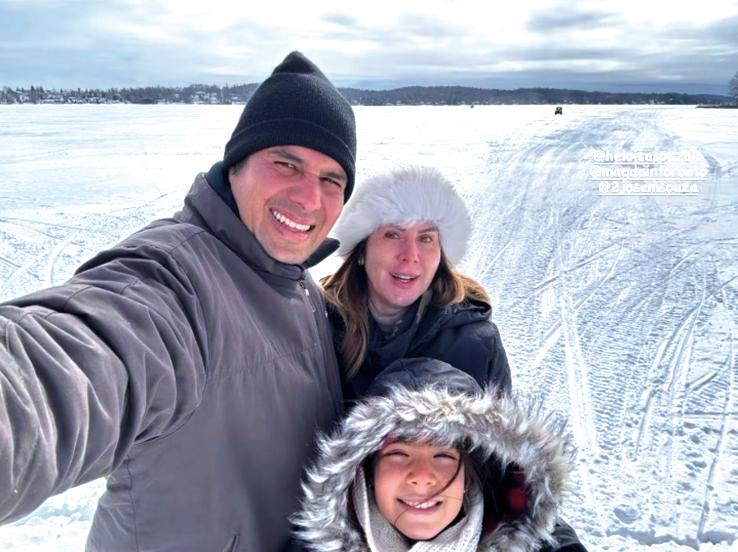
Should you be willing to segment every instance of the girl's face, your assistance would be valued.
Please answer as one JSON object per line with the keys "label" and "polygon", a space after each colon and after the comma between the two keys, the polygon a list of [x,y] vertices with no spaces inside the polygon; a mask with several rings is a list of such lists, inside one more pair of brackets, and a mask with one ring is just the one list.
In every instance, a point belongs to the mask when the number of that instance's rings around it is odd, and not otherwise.
{"label": "girl's face", "polygon": [[420,222],[405,228],[394,226],[381,227],[368,237],[366,246],[365,265],[369,283],[369,298],[373,306],[381,315],[395,315],[410,305],[428,289],[435,275],[440,262],[441,250],[438,231],[430,222]]}
{"label": "girl's face", "polygon": [[449,525],[461,511],[464,493],[464,468],[459,449],[422,442],[395,442],[380,450],[374,469],[374,496],[380,513],[402,533],[411,540],[425,540],[432,539]]}

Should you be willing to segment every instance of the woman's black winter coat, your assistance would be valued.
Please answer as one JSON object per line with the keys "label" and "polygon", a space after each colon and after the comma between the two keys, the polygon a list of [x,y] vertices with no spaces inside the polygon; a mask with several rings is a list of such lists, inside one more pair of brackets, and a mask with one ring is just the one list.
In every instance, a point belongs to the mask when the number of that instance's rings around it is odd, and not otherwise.
{"label": "woman's black winter coat", "polygon": [[[404,358],[427,357],[443,361],[469,374],[483,387],[495,386],[510,392],[511,384],[510,370],[498,329],[490,319],[492,307],[487,303],[475,300],[468,300],[447,307],[421,306],[420,298],[404,316],[398,332],[390,338],[386,337],[372,317],[369,321],[369,342],[367,358],[355,377],[348,379],[344,378],[344,397],[349,400],[361,398],[377,375],[395,360]],[[334,340],[338,352],[343,335],[343,323],[336,311],[330,311],[334,332]]]}

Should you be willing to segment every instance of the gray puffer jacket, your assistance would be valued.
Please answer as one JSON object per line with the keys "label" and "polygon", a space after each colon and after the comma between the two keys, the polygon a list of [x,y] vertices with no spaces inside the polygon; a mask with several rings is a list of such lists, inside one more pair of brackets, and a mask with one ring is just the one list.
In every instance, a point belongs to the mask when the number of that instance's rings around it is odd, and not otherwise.
{"label": "gray puffer jacket", "polygon": [[315,430],[329,428],[341,411],[340,380],[325,309],[319,291],[302,267],[273,260],[200,174],[186,198],[184,208],[171,219],[158,221],[88,262],[64,285],[32,294],[0,306],[0,521],[10,522],[33,510],[47,497],[97,477],[108,476],[107,489],[99,503],[87,546],[88,551],[267,552],[280,550],[289,534],[288,516],[298,506],[300,474],[312,455]]}
{"label": "gray puffer jacket", "polygon": [[440,361],[431,359],[403,359],[392,364],[374,381],[365,399],[358,402],[332,435],[321,438],[320,453],[315,466],[308,471],[303,486],[302,509],[294,516],[297,538],[290,549],[323,552],[383,552],[408,549],[411,544],[384,532],[382,546],[374,539],[369,539],[365,530],[379,519],[367,511],[365,494],[367,461],[388,440],[427,441],[463,449],[471,456],[479,486],[471,491],[483,496],[483,515],[474,504],[465,504],[465,516],[430,541],[418,541],[410,549],[437,552],[474,550],[478,552],[506,551],[533,552],[548,544],[555,544],[552,534],[573,458],[573,450],[561,420],[544,414],[530,402],[521,400],[494,387],[483,391],[470,375]]}

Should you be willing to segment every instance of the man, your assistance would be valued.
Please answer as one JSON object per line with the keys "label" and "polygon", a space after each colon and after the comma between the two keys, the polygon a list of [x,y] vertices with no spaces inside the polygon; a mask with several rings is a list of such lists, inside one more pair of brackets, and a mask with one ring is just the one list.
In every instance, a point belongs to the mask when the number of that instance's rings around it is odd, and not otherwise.
{"label": "man", "polygon": [[247,105],[225,150],[224,160],[196,178],[182,210],[171,219],[157,221],[84,264],[67,284],[38,292],[0,306],[0,522],[10,522],[31,511],[47,497],[95,478],[108,476],[106,493],[100,499],[87,544],[87,551],[277,551],[289,537],[288,515],[296,509],[302,468],[309,461],[315,430],[328,428],[341,409],[340,382],[324,305],[302,263],[322,244],[353,188],[356,145],[354,116],[351,107],[313,63],[295,51],[262,83]]}

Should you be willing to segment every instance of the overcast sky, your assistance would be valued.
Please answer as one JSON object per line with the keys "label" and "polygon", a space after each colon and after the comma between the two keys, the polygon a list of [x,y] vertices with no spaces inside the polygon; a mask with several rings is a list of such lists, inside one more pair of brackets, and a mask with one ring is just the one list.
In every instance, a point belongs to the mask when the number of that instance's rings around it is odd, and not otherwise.
{"label": "overcast sky", "polygon": [[564,2],[516,0],[505,2],[458,0],[369,0],[362,2],[338,1],[242,0],[235,2],[220,0],[0,0],[0,85],[19,86],[41,85],[50,88],[119,87],[200,83],[234,84],[261,81],[290,50],[299,49],[315,61],[337,85],[385,89],[412,84],[464,85],[501,88],[542,86],[621,91],[671,91],[727,94],[727,83],[738,68],[738,0],[703,0],[687,3],[643,0],[614,2]]}

